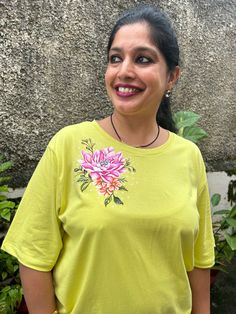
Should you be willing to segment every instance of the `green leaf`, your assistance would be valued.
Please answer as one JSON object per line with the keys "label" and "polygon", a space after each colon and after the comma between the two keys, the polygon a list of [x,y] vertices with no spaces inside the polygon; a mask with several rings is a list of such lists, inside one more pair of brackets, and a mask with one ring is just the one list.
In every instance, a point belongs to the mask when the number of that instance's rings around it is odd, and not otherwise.
{"label": "green leaf", "polygon": [[9,208],[6,208],[2,210],[0,216],[9,222],[11,218],[11,213]]}
{"label": "green leaf", "polygon": [[222,209],[224,210],[220,210],[213,212],[213,215],[223,215],[231,213],[230,212],[230,210]]}
{"label": "green leaf", "polygon": [[6,265],[9,273],[13,274],[14,273],[14,269],[13,262],[11,258],[8,258],[6,261]]}
{"label": "green leaf", "polygon": [[15,272],[19,269],[19,265],[17,264],[18,265],[14,265],[14,272]]}
{"label": "green leaf", "polygon": [[227,223],[234,228],[236,228],[236,219],[230,218],[226,218]]}
{"label": "green leaf", "polygon": [[5,177],[0,177],[0,184],[2,184],[4,182],[9,182],[7,181],[11,180],[12,177],[8,176],[3,176]]}
{"label": "green leaf", "polygon": [[89,178],[82,175],[81,175],[77,181],[78,182],[89,182]]}
{"label": "green leaf", "polygon": [[90,151],[92,153],[93,153],[93,149],[95,145],[94,142],[93,144],[91,139],[84,139],[80,142],[87,147],[85,148]]}
{"label": "green leaf", "polygon": [[131,163],[129,159],[126,159],[125,162],[125,167],[131,166],[130,165]]}
{"label": "green leaf", "polygon": [[119,205],[123,205],[123,203],[120,198],[119,198],[114,195],[113,194],[113,199],[115,203],[115,204]]}
{"label": "green leaf", "polygon": [[136,172],[135,168],[131,166],[128,166],[127,168],[129,172]]}
{"label": "green leaf", "polygon": [[0,313],[3,314],[10,314],[17,313],[17,308],[18,308],[22,298],[22,291],[23,293],[21,286],[17,284],[18,285],[12,285],[0,290]]}
{"label": "green leaf", "polygon": [[224,251],[223,249],[224,257],[226,257],[226,258],[229,263],[232,259],[234,255],[234,253],[229,245],[225,245],[227,246],[224,246]]}
{"label": "green leaf", "polygon": [[7,162],[1,163],[0,166],[0,173],[5,171],[11,168],[12,166],[12,162],[8,161]]}
{"label": "green leaf", "polygon": [[7,208],[9,208],[13,209],[15,207],[15,203],[11,201],[3,200],[5,201],[1,201],[0,204],[0,210]]}
{"label": "green leaf", "polygon": [[128,181],[124,178],[119,178],[118,181],[122,183],[126,182]]}
{"label": "green leaf", "polygon": [[119,190],[128,191],[124,186],[120,186],[119,189]]}
{"label": "green leaf", "polygon": [[105,206],[107,206],[112,200],[112,196],[111,195],[105,199],[104,202]]}
{"label": "green leaf", "polygon": [[88,140],[87,139],[83,139],[81,142],[81,144],[86,145],[88,144]]}
{"label": "green leaf", "polygon": [[184,128],[183,135],[183,137],[195,143],[196,143],[200,142],[198,141],[208,136],[208,135],[203,129],[193,126],[195,127],[188,127]]}
{"label": "green leaf", "polygon": [[79,172],[83,171],[81,166],[80,168],[79,166],[79,168],[75,168],[74,171],[75,172]]}
{"label": "green leaf", "polygon": [[231,210],[229,216],[231,218],[236,217],[236,204]]}
{"label": "green leaf", "polygon": [[2,314],[6,313],[4,314],[8,313],[7,310],[8,307],[5,300],[3,299],[4,300],[0,300],[0,313]]}
{"label": "green leaf", "polygon": [[0,192],[8,192],[8,186],[7,185],[4,185],[0,186]]}
{"label": "green leaf", "polygon": [[9,286],[4,287],[1,291],[1,292],[6,293],[8,293],[11,289],[11,287]]}
{"label": "green leaf", "polygon": [[92,153],[93,153],[93,148],[89,146],[86,146],[86,149]]}
{"label": "green leaf", "polygon": [[81,186],[80,188],[82,192],[89,186],[90,182],[84,182]]}
{"label": "green leaf", "polygon": [[[221,271],[225,273],[229,273],[226,271],[224,264],[223,266],[219,265],[215,265],[210,269],[213,269]],[[216,262],[217,264],[217,261]]]}
{"label": "green leaf", "polygon": [[235,235],[233,236],[227,233],[225,233],[224,236],[227,242],[228,243],[232,250],[236,250],[236,237]]}
{"label": "green leaf", "polygon": [[221,197],[221,195],[217,193],[213,195],[212,194],[211,201],[212,206],[216,206],[220,203]]}
{"label": "green leaf", "polygon": [[2,275],[2,280],[5,280],[6,279],[8,275],[7,272],[2,272],[1,277]]}
{"label": "green leaf", "polygon": [[183,128],[184,127],[188,127],[192,126],[199,120],[200,116],[197,114],[193,112],[187,111],[177,111],[173,116],[173,118],[175,122],[177,129]]}

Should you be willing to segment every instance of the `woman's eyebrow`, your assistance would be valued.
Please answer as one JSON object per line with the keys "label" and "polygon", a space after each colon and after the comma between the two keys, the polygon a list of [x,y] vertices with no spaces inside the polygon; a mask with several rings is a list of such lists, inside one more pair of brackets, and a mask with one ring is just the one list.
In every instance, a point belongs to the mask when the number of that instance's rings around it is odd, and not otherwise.
{"label": "woman's eyebrow", "polygon": [[[139,47],[135,47],[134,51],[141,52],[149,52],[156,55],[158,54],[156,49],[150,47],[142,46],[137,46]],[[110,51],[121,52],[123,51],[123,49],[118,47],[112,47],[110,50]]]}

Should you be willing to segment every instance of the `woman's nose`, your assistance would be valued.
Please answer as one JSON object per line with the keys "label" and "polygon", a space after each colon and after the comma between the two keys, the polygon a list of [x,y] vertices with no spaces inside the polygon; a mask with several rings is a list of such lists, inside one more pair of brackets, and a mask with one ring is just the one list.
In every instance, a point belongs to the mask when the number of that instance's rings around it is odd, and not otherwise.
{"label": "woman's nose", "polygon": [[128,60],[123,60],[123,61],[120,65],[118,73],[118,77],[121,79],[132,79],[136,76],[135,71],[134,65],[131,61],[127,59]]}

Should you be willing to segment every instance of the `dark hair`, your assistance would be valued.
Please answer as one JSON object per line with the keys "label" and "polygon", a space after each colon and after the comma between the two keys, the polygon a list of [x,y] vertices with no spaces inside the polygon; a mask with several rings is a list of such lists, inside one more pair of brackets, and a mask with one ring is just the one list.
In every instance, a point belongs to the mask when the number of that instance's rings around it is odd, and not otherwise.
{"label": "dark hair", "polygon": [[[115,36],[118,31],[122,26],[136,23],[141,22],[147,23],[150,28],[151,38],[153,42],[163,55],[166,61],[168,69],[171,73],[179,63],[179,49],[177,40],[176,35],[172,27],[170,22],[167,17],[159,8],[149,5],[142,5],[144,6],[139,6],[126,12],[116,23],[113,28],[108,42],[107,50],[108,54]],[[156,119],[159,125],[171,131],[176,132],[176,128],[172,117],[169,98],[164,95],[162,101],[158,110]]]}

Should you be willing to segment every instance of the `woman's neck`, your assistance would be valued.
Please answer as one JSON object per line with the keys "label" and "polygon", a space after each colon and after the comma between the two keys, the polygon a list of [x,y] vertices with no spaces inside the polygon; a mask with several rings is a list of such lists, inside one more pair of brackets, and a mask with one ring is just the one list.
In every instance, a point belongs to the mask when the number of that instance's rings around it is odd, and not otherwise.
{"label": "woman's neck", "polygon": [[[148,148],[153,148],[163,144],[168,138],[168,131],[158,127],[155,117],[146,118],[142,117],[124,116],[114,111],[113,115],[102,120],[98,121],[99,125],[110,135],[116,139],[121,141],[131,146],[138,147],[147,145],[147,149]],[[147,144],[153,143],[150,145]]]}
{"label": "woman's neck", "polygon": [[128,144],[132,146],[140,146],[147,145],[157,138],[159,134],[159,128],[155,119],[151,118],[147,119],[136,117],[122,116],[115,112],[111,115],[110,119],[112,127],[117,136],[119,140]]}

